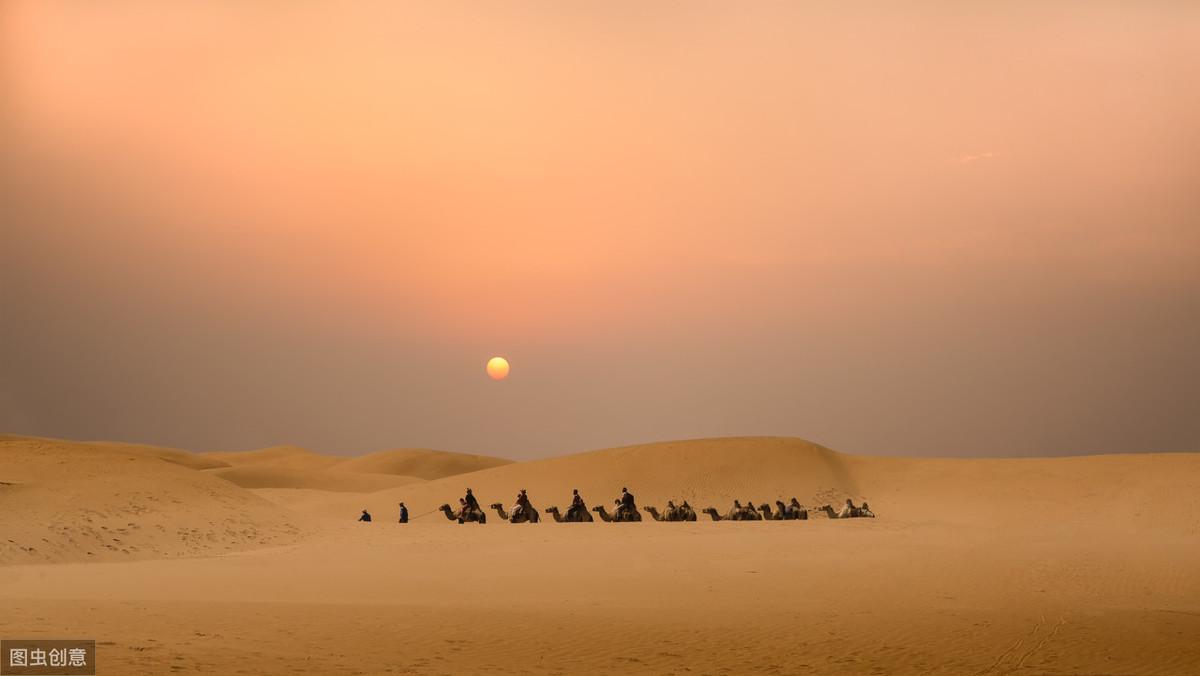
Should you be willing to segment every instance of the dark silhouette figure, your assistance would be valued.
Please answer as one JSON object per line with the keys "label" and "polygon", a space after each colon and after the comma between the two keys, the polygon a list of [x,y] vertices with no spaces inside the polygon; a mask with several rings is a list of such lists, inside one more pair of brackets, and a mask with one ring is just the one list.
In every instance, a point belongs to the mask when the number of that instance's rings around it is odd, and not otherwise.
{"label": "dark silhouette figure", "polygon": [[578,489],[573,489],[573,494],[571,504],[567,512],[568,518],[579,518],[578,515],[583,514],[587,514],[587,508],[585,502],[579,494]]}
{"label": "dark silhouette figure", "polygon": [[634,496],[629,492],[627,488],[623,487],[621,496],[618,502],[617,512],[617,516],[626,515],[626,519],[630,514],[638,516]]}
{"label": "dark silhouette figure", "polygon": [[372,518],[368,511],[365,508],[358,520],[360,522],[371,522]]}
{"label": "dark silhouette figure", "polygon": [[475,511],[482,511],[480,506],[471,489],[467,487],[464,499],[465,506],[469,509]]}
{"label": "dark silhouette figure", "polygon": [[399,523],[403,524],[408,523],[409,517],[407,508],[403,502],[399,502]]}

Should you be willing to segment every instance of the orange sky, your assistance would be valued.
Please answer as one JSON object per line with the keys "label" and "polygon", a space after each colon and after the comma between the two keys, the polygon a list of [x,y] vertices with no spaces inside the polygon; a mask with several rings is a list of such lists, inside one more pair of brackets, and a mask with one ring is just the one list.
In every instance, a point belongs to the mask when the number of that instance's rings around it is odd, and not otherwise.
{"label": "orange sky", "polygon": [[[1200,9],[1187,3],[668,3],[306,3],[6,2],[0,9],[0,131],[3,135],[0,270],[0,430],[62,436],[120,438],[199,448],[236,448],[288,441],[343,452],[416,444],[523,457],[654,439],[725,434],[796,434],[851,452],[963,454],[1197,449],[1200,434],[1200,122]],[[486,380],[482,366],[491,353],[510,357],[514,375],[502,384]]]}

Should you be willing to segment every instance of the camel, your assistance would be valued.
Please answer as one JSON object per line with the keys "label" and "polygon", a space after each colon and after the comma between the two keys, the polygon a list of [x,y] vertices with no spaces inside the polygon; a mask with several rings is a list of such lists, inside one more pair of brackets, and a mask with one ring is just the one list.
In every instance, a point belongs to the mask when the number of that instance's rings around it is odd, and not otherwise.
{"label": "camel", "polygon": [[785,511],[781,510],[773,513],[769,504],[764,503],[758,508],[762,513],[763,520],[785,520]]}
{"label": "camel", "polygon": [[528,510],[514,508],[513,512],[510,519],[510,514],[505,512],[502,503],[492,503],[489,508],[496,510],[500,518],[511,523],[538,523],[540,520],[540,515],[532,507]]}
{"label": "camel", "polygon": [[808,520],[808,512],[803,506],[799,504],[796,498],[792,498],[791,503],[786,505],[781,501],[776,501],[778,513],[783,514],[782,518],[786,520]]}
{"label": "camel", "polygon": [[552,516],[556,522],[593,522],[594,520],[591,514],[585,510],[580,509],[573,512],[569,509],[566,517],[562,515],[556,506],[552,506],[544,510],[544,511]]}
{"label": "camel", "polygon": [[643,507],[643,510],[650,514],[655,521],[697,521],[696,515],[690,506],[676,506],[670,502],[664,513],[660,515],[656,508],[652,506]]}
{"label": "camel", "polygon": [[477,522],[481,524],[486,524],[486,514],[479,510],[468,510],[464,509],[459,511],[452,510],[449,504],[442,504],[439,508],[446,516],[450,521],[456,521],[460,524],[467,522]]}
{"label": "camel", "polygon": [[721,514],[714,508],[710,507],[703,510],[704,513],[709,514],[713,521],[731,520],[735,521],[758,520],[762,520],[763,517],[751,507],[744,507],[736,504],[735,507],[730,509],[726,514]]}
{"label": "camel", "polygon": [[639,522],[643,519],[639,511],[633,510],[622,510],[618,507],[612,516],[608,513],[603,505],[599,505],[592,508],[592,511],[596,512],[603,522]]}
{"label": "camel", "polygon": [[678,511],[684,521],[697,521],[697,515],[693,507],[685,500],[678,508]]}
{"label": "camel", "polygon": [[856,507],[844,508],[841,513],[835,512],[831,506],[827,504],[820,507],[818,511],[825,513],[828,518],[833,519],[860,518],[875,518],[874,514],[869,508],[865,501],[862,507]]}

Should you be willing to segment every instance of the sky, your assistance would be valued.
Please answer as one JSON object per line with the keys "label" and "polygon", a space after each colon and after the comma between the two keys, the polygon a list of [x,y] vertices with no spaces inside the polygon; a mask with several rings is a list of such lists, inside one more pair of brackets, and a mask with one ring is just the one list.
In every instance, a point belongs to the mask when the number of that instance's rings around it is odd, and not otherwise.
{"label": "sky", "polygon": [[[344,455],[413,445],[526,459],[656,440],[738,435],[796,435],[846,452],[897,455],[1013,456],[1200,450],[1200,4],[1184,2],[455,2],[76,2],[7,0],[0,7],[0,432],[153,443],[201,451],[291,444]],[[495,354],[511,361],[509,379],[489,380],[483,366]]]}

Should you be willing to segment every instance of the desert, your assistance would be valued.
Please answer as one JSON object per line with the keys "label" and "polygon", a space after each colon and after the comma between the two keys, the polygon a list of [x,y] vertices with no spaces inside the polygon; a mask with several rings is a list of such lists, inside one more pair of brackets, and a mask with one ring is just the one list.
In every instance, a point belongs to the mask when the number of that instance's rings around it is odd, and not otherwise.
{"label": "desert", "polygon": [[[0,634],[34,637],[85,636],[97,639],[100,674],[249,673],[453,674],[471,671],[514,673],[1185,674],[1200,670],[1200,576],[1200,455],[1153,454],[1031,459],[921,459],[851,456],[793,438],[728,438],[659,443],[520,462],[412,450],[370,461],[338,459],[297,448],[240,454],[193,454],[137,446],[9,437],[0,442],[0,507],[3,525]],[[564,507],[573,489],[601,504],[627,484],[644,506],[685,499],[698,507],[797,496],[804,505],[869,498],[877,519],[831,520],[815,513],[807,521],[587,523],[457,524],[435,510],[470,487],[483,501],[509,504],[525,488],[538,508]],[[413,471],[396,485],[349,490],[346,478],[360,468],[366,477]],[[243,487],[227,468],[253,465],[278,479],[272,487]],[[294,482],[297,470],[336,477],[324,489]],[[412,512],[409,524],[397,524],[396,507],[403,500]],[[375,515],[371,524],[355,521],[363,508]]]}

